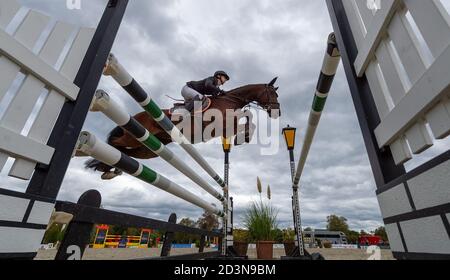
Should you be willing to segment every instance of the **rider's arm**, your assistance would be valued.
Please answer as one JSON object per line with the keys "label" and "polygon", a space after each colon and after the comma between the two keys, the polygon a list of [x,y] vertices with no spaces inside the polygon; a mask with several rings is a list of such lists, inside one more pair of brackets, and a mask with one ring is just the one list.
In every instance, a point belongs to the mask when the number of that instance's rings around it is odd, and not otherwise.
{"label": "rider's arm", "polygon": [[205,86],[208,92],[212,92],[212,95],[215,96],[219,95],[221,92],[220,88],[217,87],[214,83],[214,78],[207,78],[205,82]]}

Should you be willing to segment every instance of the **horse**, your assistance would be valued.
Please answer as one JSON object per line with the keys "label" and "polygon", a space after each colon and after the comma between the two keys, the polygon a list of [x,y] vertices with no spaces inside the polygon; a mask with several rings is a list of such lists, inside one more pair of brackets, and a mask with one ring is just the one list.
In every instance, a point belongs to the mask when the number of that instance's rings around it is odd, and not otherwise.
{"label": "horse", "polygon": [[[243,109],[255,104],[263,110],[267,112],[270,118],[275,119],[281,117],[280,105],[278,101],[279,96],[277,92],[279,88],[274,86],[278,78],[274,78],[269,84],[256,84],[243,86],[227,92],[219,96],[211,98],[211,104],[203,114],[207,114],[211,110],[217,110],[223,117],[223,131],[214,130],[211,134],[211,138],[222,137],[229,138],[243,133],[245,136],[245,143],[249,143],[253,133],[255,125],[249,119],[247,114],[247,123],[244,131],[239,131],[239,116],[234,120],[232,129],[228,126],[231,122],[227,121],[226,114],[230,112],[229,110],[243,112],[244,116],[246,111]],[[116,127],[110,133],[107,140],[107,143],[127,155],[139,159],[150,159],[159,157],[141,143],[132,135],[120,127]],[[165,145],[167,145],[173,142],[172,137],[164,131],[154,119],[146,112],[142,112],[134,116],[134,118]],[[88,169],[103,172],[102,179],[109,180],[117,176],[122,174],[122,172],[96,160],[90,160],[84,165]],[[202,136],[200,140],[195,135],[195,120],[198,116],[198,113],[187,116],[192,118],[190,129],[182,130],[183,135],[193,144],[198,144],[199,142],[208,142],[210,138],[206,139]],[[162,110],[165,115],[172,119],[175,125],[180,124],[181,120],[174,120],[170,109]],[[215,120],[212,117],[212,121],[202,121],[202,132]],[[236,143],[238,136],[235,139],[235,145],[239,145],[244,143]]]}

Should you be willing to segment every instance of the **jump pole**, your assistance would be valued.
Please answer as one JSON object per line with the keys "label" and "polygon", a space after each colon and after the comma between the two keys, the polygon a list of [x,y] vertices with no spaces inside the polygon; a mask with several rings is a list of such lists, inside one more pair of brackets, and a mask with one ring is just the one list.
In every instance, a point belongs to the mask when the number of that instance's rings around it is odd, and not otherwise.
{"label": "jump pole", "polygon": [[111,76],[123,89],[129,93],[131,97],[135,99],[142,107],[173,139],[177,141],[180,145],[223,189],[227,187],[224,181],[205,160],[195,148],[181,132],[163,112],[161,108],[154,102],[151,97],[127,71],[119,62],[117,58],[112,54],[110,54],[107,61],[103,74],[106,76]]}
{"label": "jump pole", "polygon": [[146,166],[128,156],[111,146],[101,141],[94,135],[88,132],[81,132],[77,146],[77,150],[82,153],[121,170],[126,173],[154,186],[205,210],[213,213],[221,217],[224,217],[224,213],[215,206],[199,198],[194,194],[192,193]]}
{"label": "jump pole", "polygon": [[304,247],[301,224],[299,198],[298,192],[300,180],[319,122],[329,93],[338,67],[341,60],[341,56],[337,44],[335,34],[331,33],[328,39],[328,44],[321,72],[316,90],[314,99],[308,122],[308,126],[305,137],[299,161],[293,182],[293,199],[295,216],[294,214],[294,222],[296,233],[296,246],[298,246],[300,256],[304,256]]}
{"label": "jump pole", "polygon": [[127,131],[147,148],[174,167],[210,194],[223,203],[226,201],[225,197],[217,191],[184,162],[173,153],[173,152],[129,114],[127,113],[125,109],[114,100],[103,90],[97,90],[91,107],[91,111],[96,112],[101,112],[120,127]]}

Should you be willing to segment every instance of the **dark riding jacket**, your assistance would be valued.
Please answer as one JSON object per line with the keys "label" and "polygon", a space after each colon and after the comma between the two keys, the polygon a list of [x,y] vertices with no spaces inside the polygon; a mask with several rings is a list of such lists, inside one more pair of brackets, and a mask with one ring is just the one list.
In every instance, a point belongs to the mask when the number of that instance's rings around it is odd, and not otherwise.
{"label": "dark riding jacket", "polygon": [[192,81],[187,83],[187,86],[195,90],[203,95],[208,95],[217,96],[223,93],[223,92],[219,87],[217,83],[217,81],[215,77],[210,77],[200,81]]}

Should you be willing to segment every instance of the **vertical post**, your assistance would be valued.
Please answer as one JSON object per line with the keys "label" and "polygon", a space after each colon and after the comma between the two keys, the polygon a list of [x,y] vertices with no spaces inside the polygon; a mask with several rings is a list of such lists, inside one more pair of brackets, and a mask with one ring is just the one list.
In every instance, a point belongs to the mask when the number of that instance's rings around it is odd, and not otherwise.
{"label": "vertical post", "polygon": [[[294,197],[295,197],[295,190],[293,190],[293,194],[291,198],[292,213],[293,217],[294,227],[295,235],[298,236],[298,227],[296,215],[296,205]],[[293,182],[295,174],[295,162],[294,149],[289,149],[290,162],[291,174],[291,178],[292,182]]]}
{"label": "vertical post", "polygon": [[203,235],[200,237],[199,252],[199,253],[203,253],[204,251],[206,241],[206,237],[207,236]]}
{"label": "vertical post", "polygon": [[224,151],[225,156],[224,159],[224,180],[226,188],[224,188],[224,195],[226,203],[225,202],[223,211],[227,214],[223,217],[223,237],[224,237],[222,241],[222,255],[225,256],[227,255],[228,241],[229,236],[228,235],[228,224],[229,206],[228,208],[229,202],[229,192],[228,188],[229,184],[229,151]]}
{"label": "vertical post", "polygon": [[[165,236],[161,252],[161,257],[165,257],[170,256],[170,252],[171,250],[172,244],[175,234],[174,232],[167,231],[165,234]],[[170,223],[174,223],[175,225],[177,221],[177,217],[175,213],[172,213],[168,221]]]}
{"label": "vertical post", "polygon": [[[64,238],[58,250],[55,260],[81,260],[85,251],[86,247],[89,245],[91,232],[94,226],[94,223],[78,222],[77,219],[77,213],[75,213],[74,218],[68,227]],[[91,190],[84,193],[78,200],[78,204],[81,205],[99,208],[101,204],[101,194],[97,191]]]}
{"label": "vertical post", "polygon": [[289,151],[290,160],[291,176],[292,181],[294,180],[295,172],[295,160],[294,151],[295,150],[291,149]]}
{"label": "vertical post", "polygon": [[[233,236],[234,222],[234,204],[233,197],[230,197],[230,201],[229,208],[230,208],[229,212],[230,220],[229,227],[230,231],[229,232],[231,236]],[[234,242],[234,239],[233,240]]]}
{"label": "vertical post", "polygon": [[[293,149],[289,149],[290,163],[291,174],[291,178],[292,182],[293,182],[295,174],[295,162],[294,149],[292,148]],[[292,214],[293,216],[294,228],[296,236],[298,235],[297,228],[297,220],[295,216],[296,215],[295,206],[295,202],[294,198],[295,192],[293,192],[293,194],[291,197]]]}
{"label": "vertical post", "polygon": [[310,248],[314,248],[316,247],[315,244],[315,229],[312,229],[311,232],[310,244]]}
{"label": "vertical post", "polygon": [[219,237],[218,247],[218,251],[221,252],[222,252],[223,248],[223,241],[224,237],[222,236]]}
{"label": "vertical post", "polygon": [[224,197],[226,202],[223,210],[226,215],[223,218],[223,237],[221,251],[223,256],[227,256],[232,250],[233,242],[231,214],[232,208],[230,199],[229,194],[229,170],[230,164],[229,157],[231,149],[231,138],[222,137],[222,141],[224,154],[224,183],[226,187],[224,189]]}
{"label": "vertical post", "polygon": [[[300,256],[304,256],[303,234],[302,232],[300,220],[300,207],[299,200],[298,187],[293,187],[292,205],[294,228],[296,239],[296,246],[298,248],[298,252]],[[291,174],[292,182],[294,181],[295,173],[295,158],[293,149],[289,149],[290,160]],[[297,248],[295,252],[291,252],[292,256],[297,253]]]}
{"label": "vertical post", "polygon": [[[293,194],[291,198],[293,219],[295,235],[295,243],[296,247],[294,251],[290,252],[290,257],[305,256],[303,240],[303,235],[301,227],[301,217],[299,200],[298,187],[294,184],[292,185]],[[290,160],[291,179],[292,183],[294,183],[296,170],[295,169],[295,158],[294,154],[296,133],[296,128],[288,126],[282,130],[285,138],[289,154]]]}
{"label": "vertical post", "polygon": [[[300,210],[298,186],[297,187],[293,187],[293,202],[294,222],[296,238],[295,242],[297,247],[296,250],[298,250],[298,254],[301,256],[305,256],[305,252],[303,238],[303,234],[301,226],[301,216]],[[294,253],[297,254],[297,252]]]}

